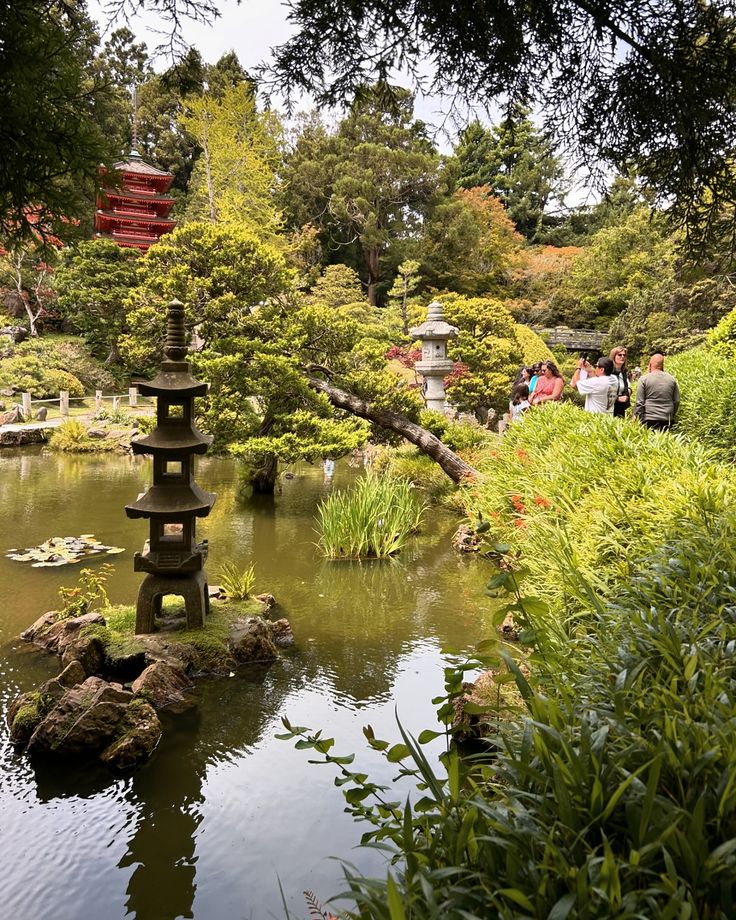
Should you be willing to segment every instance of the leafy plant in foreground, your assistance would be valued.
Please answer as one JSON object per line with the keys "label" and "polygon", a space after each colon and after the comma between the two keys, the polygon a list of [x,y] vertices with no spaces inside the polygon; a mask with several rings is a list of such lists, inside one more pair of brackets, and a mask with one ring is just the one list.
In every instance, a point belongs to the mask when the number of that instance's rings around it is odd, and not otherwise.
{"label": "leafy plant in foreground", "polygon": [[235,600],[245,600],[249,598],[255,585],[255,570],[252,564],[243,569],[232,562],[227,562],[222,565],[218,575],[220,583],[228,598]]}
{"label": "leafy plant in foreground", "polygon": [[110,604],[105,586],[107,581],[114,571],[114,566],[110,563],[104,563],[96,570],[85,568],[81,570],[78,585],[70,587],[61,586],[58,590],[59,597],[62,604],[59,618],[68,618],[80,616],[89,612],[94,607],[98,605],[103,608],[108,608]]}

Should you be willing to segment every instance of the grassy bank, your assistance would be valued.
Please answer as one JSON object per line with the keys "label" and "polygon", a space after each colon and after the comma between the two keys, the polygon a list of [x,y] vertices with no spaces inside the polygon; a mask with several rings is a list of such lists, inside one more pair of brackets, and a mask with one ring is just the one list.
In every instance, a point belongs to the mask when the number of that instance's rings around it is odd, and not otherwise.
{"label": "grassy bank", "polygon": [[386,878],[366,879],[347,868],[347,895],[362,918],[435,918],[728,918],[736,914],[736,667],[736,517],[733,476],[705,447],[561,406],[536,411],[510,432],[487,462],[483,484],[465,492],[469,512],[505,560],[491,586],[507,590],[529,644],[531,675],[527,680],[515,660],[488,644],[489,652],[446,672],[448,699],[438,701],[446,725],[463,676],[472,665],[494,666],[499,683],[514,677],[525,704],[513,721],[497,725],[493,745],[481,762],[462,759],[450,744],[438,770],[421,748],[437,736],[431,730],[391,746],[367,733],[368,741],[418,787],[412,795],[376,787],[313,734],[306,741],[341,771],[349,810],[368,828],[363,842],[387,847],[396,859]]}

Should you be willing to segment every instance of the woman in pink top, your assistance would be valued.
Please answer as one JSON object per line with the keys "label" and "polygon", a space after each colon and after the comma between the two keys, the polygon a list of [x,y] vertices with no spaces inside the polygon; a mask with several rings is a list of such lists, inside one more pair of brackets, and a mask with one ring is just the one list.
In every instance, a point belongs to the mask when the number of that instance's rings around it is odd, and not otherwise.
{"label": "woman in pink top", "polygon": [[558,401],[561,397],[564,386],[564,379],[553,361],[545,361],[542,365],[542,370],[541,374],[529,401],[531,405],[537,405],[547,401]]}

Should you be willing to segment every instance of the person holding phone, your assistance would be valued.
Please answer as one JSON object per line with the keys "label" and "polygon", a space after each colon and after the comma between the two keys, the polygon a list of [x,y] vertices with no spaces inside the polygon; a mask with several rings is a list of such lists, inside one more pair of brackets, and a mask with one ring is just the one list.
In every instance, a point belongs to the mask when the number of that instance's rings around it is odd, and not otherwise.
{"label": "person holding phone", "polygon": [[569,384],[585,396],[585,410],[592,413],[612,415],[617,393],[617,379],[613,373],[613,362],[610,358],[600,357],[594,368],[586,358],[581,358]]}

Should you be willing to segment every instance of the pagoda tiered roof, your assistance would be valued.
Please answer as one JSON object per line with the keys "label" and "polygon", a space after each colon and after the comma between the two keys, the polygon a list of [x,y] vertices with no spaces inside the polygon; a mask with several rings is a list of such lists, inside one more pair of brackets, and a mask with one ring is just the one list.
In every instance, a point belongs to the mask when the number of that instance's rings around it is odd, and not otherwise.
{"label": "pagoda tiered roof", "polygon": [[98,206],[95,217],[95,236],[110,239],[125,247],[133,247],[145,251],[165,233],[174,229],[176,221],[168,215],[176,199],[165,194],[173,181],[173,175],[146,162],[137,151],[133,150],[126,159],[114,162],[112,175],[104,167],[100,171],[102,176],[108,176],[110,181],[117,176],[118,186],[108,185],[104,179],[98,195]]}

